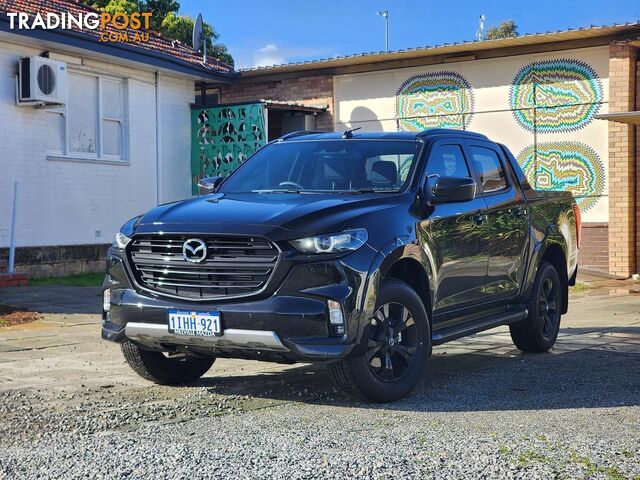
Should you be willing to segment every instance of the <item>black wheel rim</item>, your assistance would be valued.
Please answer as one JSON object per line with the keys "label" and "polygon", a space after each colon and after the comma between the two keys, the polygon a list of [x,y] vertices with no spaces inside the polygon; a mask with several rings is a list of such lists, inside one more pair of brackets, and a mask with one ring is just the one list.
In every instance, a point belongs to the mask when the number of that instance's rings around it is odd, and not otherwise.
{"label": "black wheel rim", "polygon": [[545,338],[550,338],[554,336],[559,316],[558,313],[558,290],[552,278],[546,278],[543,282],[540,290],[539,301],[539,317],[542,321],[542,333]]}
{"label": "black wheel rim", "polygon": [[386,382],[395,382],[404,376],[410,369],[414,362],[418,349],[418,333],[417,326],[411,313],[407,308],[398,303],[387,303],[377,309],[367,328],[368,334],[368,342],[365,356],[369,369],[377,379]]}

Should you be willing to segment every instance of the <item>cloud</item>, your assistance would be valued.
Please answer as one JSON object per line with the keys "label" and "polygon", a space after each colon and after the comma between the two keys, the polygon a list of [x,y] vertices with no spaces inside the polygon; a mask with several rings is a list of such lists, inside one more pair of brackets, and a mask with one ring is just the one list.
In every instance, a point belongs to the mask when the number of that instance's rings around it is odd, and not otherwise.
{"label": "cloud", "polygon": [[254,63],[253,61],[255,67],[264,66],[276,65],[288,62],[286,56],[274,43],[270,43],[262,47],[257,50],[254,55]]}

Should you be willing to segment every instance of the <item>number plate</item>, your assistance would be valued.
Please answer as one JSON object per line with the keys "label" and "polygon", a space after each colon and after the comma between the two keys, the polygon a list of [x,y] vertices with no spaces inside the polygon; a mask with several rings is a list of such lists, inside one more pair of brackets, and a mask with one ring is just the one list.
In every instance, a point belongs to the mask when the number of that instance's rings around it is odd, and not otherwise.
{"label": "number plate", "polygon": [[221,327],[221,317],[219,312],[200,312],[170,309],[168,312],[168,326],[169,332],[177,335],[194,336],[218,336],[222,334]]}

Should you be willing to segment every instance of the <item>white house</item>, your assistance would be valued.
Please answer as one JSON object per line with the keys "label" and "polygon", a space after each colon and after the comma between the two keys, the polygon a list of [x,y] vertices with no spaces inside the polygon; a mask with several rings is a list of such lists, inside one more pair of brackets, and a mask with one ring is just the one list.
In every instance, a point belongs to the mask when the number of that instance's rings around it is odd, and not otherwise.
{"label": "white house", "polygon": [[[28,271],[35,276],[46,276],[102,268],[105,247],[123,222],[157,204],[191,196],[191,106],[194,101],[195,82],[204,81],[225,84],[233,81],[235,74],[230,67],[214,59],[203,65],[201,56],[188,47],[151,33],[147,43],[101,42],[100,31],[29,29],[11,28],[9,12],[25,12],[32,16],[49,12],[86,13],[94,10],[68,0],[8,0],[0,3],[0,256],[6,256],[9,243],[14,182],[18,185],[16,236],[18,270]],[[17,104],[19,62],[23,57],[42,57],[61,62],[63,70],[55,88],[62,88],[60,104]]]}

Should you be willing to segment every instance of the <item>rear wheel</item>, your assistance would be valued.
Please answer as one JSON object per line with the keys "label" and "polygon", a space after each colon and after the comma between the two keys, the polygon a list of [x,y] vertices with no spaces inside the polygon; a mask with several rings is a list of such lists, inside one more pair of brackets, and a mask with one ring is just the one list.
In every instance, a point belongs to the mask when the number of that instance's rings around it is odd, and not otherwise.
{"label": "rear wheel", "polygon": [[558,335],[562,309],[562,285],[558,274],[554,266],[544,260],[538,270],[528,306],[529,314],[525,320],[509,325],[512,339],[516,347],[525,352],[536,353],[548,351],[554,344]]}
{"label": "rear wheel", "polygon": [[203,358],[179,354],[177,355],[166,354],[162,352],[147,350],[129,340],[121,344],[121,349],[128,365],[139,375],[143,378],[158,384],[167,385],[174,385],[192,382],[198,379],[208,371],[214,362],[216,358]]}
{"label": "rear wheel", "polygon": [[393,279],[384,282],[380,291],[376,311],[364,329],[362,341],[364,353],[332,364],[330,368],[339,387],[348,395],[364,401],[387,402],[398,400],[411,392],[420,380],[429,351],[431,338],[428,317],[421,299],[413,289],[403,282]]}

